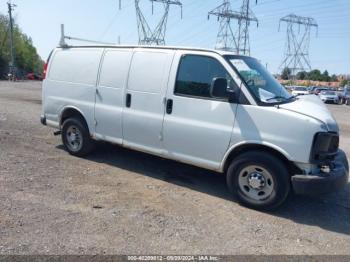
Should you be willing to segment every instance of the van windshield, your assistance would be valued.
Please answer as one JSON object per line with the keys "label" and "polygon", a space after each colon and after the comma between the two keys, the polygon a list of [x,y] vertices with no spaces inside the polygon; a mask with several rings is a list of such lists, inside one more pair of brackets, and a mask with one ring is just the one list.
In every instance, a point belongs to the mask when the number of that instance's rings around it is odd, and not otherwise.
{"label": "van windshield", "polygon": [[293,102],[293,97],[259,62],[255,59],[250,57],[238,56],[224,56],[238,72],[248,88],[255,98],[262,104],[276,104],[289,102]]}

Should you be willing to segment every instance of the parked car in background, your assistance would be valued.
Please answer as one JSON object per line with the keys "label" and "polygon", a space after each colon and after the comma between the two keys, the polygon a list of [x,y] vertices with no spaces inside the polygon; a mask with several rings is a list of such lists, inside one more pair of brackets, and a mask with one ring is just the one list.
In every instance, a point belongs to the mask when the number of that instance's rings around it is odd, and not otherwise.
{"label": "parked car in background", "polygon": [[350,97],[349,95],[346,99],[345,104],[349,106],[350,106]]}
{"label": "parked car in background", "polygon": [[287,91],[291,93],[293,89],[293,86],[284,86]]}
{"label": "parked car in background", "polygon": [[292,95],[296,96],[303,95],[308,95],[309,93],[309,92],[305,87],[301,87],[298,86],[294,87],[294,88],[292,92]]}
{"label": "parked car in background", "polygon": [[309,94],[315,94],[315,90],[319,87],[315,86],[311,86],[309,89]]}
{"label": "parked car in background", "polygon": [[340,104],[345,104],[350,105],[349,102],[350,104],[350,90],[348,91],[344,91],[340,96]]}
{"label": "parked car in background", "polygon": [[28,73],[26,76],[27,80],[36,80],[41,81],[43,80],[43,76],[38,74],[32,73]]}
{"label": "parked car in background", "polygon": [[322,87],[319,87],[315,89],[314,93],[315,95],[319,95],[322,91],[327,91],[330,89]]}
{"label": "parked car in background", "polygon": [[347,100],[350,96],[350,87],[344,87],[344,90],[338,94],[339,100],[341,104],[345,104],[347,101]]}
{"label": "parked car in background", "polygon": [[335,91],[331,91],[330,90],[326,91],[322,91],[319,96],[322,101],[326,103],[334,103],[338,104],[339,103],[339,99],[337,93]]}

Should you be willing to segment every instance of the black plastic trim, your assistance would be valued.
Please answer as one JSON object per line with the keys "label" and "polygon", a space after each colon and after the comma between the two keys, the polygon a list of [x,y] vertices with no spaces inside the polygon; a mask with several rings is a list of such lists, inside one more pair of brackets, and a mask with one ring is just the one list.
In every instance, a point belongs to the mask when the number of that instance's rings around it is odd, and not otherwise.
{"label": "black plastic trim", "polygon": [[310,156],[310,163],[315,164],[320,164],[318,165],[327,164],[331,161],[334,160],[335,155],[338,153],[339,145],[339,136],[337,133],[325,132],[320,132],[315,134],[313,141],[313,143]]}
{"label": "black plastic trim", "polygon": [[46,126],[47,125],[46,121],[46,117],[45,116],[41,116],[40,119],[41,124]]}

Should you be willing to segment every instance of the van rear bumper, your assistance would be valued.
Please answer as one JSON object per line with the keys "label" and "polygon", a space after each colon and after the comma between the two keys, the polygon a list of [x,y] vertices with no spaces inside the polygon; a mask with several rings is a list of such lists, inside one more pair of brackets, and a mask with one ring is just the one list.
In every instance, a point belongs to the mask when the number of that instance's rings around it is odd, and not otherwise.
{"label": "van rear bumper", "polygon": [[319,174],[309,175],[298,175],[292,176],[292,185],[295,193],[301,195],[316,195],[328,193],[340,190],[342,188],[348,183],[349,177],[349,166],[347,158],[345,153],[341,149],[337,154],[333,163],[332,162],[333,166],[329,173],[325,173],[321,172]]}

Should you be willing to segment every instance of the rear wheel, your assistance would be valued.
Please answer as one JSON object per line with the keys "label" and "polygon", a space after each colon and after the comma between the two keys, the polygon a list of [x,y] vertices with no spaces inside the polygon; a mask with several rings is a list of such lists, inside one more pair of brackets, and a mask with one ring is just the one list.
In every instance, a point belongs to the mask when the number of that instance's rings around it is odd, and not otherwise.
{"label": "rear wheel", "polygon": [[227,171],[227,183],[230,190],[238,199],[240,203],[251,208],[263,210],[270,210],[276,208],[284,202],[290,191],[290,177],[288,171],[283,162],[268,153],[255,151],[245,153],[233,160]]}
{"label": "rear wheel", "polygon": [[83,120],[79,118],[70,118],[65,120],[62,126],[62,141],[67,151],[72,155],[80,157],[84,156],[88,154],[92,151],[94,147],[94,143],[89,134],[88,128]]}

